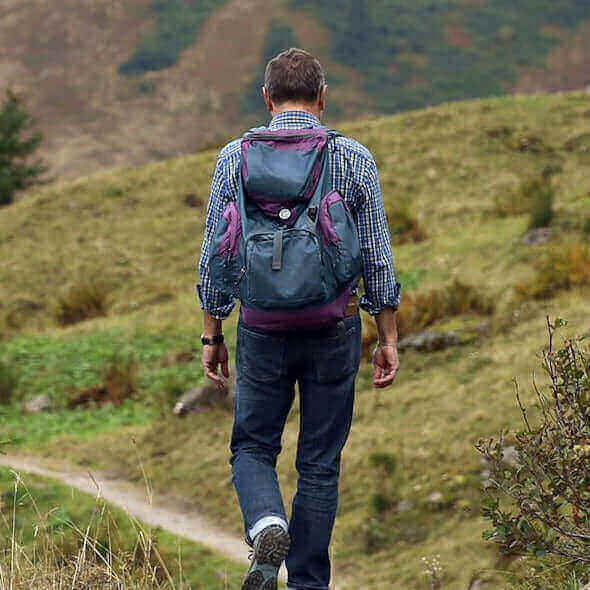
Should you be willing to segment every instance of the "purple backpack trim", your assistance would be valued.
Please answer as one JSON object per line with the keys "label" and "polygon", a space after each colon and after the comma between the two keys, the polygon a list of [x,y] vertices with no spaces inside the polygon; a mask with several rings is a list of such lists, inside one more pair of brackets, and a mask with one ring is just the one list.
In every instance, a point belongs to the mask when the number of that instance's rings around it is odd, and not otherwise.
{"label": "purple backpack trim", "polygon": [[220,256],[230,252],[233,257],[237,256],[240,242],[242,235],[242,230],[241,219],[237,204],[235,201],[230,201],[226,207],[222,216],[228,223],[227,228],[219,244],[218,253]]}
{"label": "purple backpack trim", "polygon": [[286,331],[286,325],[289,330],[318,329],[332,325],[345,317],[346,308],[351,296],[351,291],[348,287],[340,294],[336,300],[318,307],[292,311],[269,311],[241,306],[241,313],[244,326],[257,328],[268,331]]}
{"label": "purple backpack trim", "polygon": [[321,202],[318,222],[324,242],[327,244],[337,245],[339,243],[340,239],[336,231],[330,214],[329,207],[333,204],[339,201],[344,202],[339,192],[335,190],[333,190],[324,197]]}

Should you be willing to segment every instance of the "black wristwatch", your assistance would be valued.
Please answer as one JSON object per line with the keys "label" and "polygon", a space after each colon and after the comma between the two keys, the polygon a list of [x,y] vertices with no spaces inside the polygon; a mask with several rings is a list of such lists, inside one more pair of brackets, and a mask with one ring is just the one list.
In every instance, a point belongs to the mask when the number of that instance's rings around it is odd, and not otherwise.
{"label": "black wristwatch", "polygon": [[211,337],[213,338],[208,338],[203,335],[201,335],[201,341],[202,345],[216,345],[220,344],[224,342],[224,338],[223,334],[218,334]]}

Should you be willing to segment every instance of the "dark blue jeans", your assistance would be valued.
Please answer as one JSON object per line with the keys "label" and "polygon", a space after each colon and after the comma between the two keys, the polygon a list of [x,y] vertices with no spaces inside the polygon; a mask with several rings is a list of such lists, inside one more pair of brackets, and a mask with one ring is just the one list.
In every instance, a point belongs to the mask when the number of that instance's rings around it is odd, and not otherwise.
{"label": "dark blue jeans", "polygon": [[[354,384],[361,357],[361,321],[358,314],[346,318],[333,327],[319,331],[284,333],[269,333],[247,328],[239,321],[236,359],[237,381],[231,449],[232,474],[244,520],[247,542],[251,542],[261,525],[272,522],[287,523],[291,539],[291,548],[286,560],[289,588],[300,590],[328,590],[330,575],[329,545],[337,508],[341,452],[349,434],[353,412]],[[300,422],[296,464],[298,475],[297,491],[293,499],[290,522],[287,518],[275,468],[286,418],[294,400],[294,382],[298,382],[300,397]]]}

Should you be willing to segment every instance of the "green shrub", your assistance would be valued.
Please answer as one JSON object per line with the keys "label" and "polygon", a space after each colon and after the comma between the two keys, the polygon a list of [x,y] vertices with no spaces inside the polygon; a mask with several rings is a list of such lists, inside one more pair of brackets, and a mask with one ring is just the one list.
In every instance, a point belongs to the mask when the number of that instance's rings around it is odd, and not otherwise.
{"label": "green shrub", "polygon": [[582,229],[583,233],[587,236],[590,236],[590,217],[588,217],[584,222]]}
{"label": "green shrub", "polygon": [[555,192],[548,179],[544,178],[540,180],[535,180],[525,184],[522,189],[523,197],[531,203],[531,208],[529,225],[529,229],[534,229],[549,226],[554,216],[553,203],[554,205]]}
{"label": "green shrub", "polygon": [[586,567],[582,564],[572,562],[563,558],[549,557],[545,558],[524,558],[517,565],[515,571],[506,575],[510,590],[586,590],[586,582],[590,581],[590,567]]}
{"label": "green shrub", "polygon": [[372,467],[382,470],[385,475],[390,476],[395,472],[397,464],[396,458],[393,454],[385,452],[373,452],[369,457],[369,462]]}
{"label": "green shrub", "polygon": [[16,191],[26,188],[37,181],[40,175],[47,169],[41,161],[29,162],[30,158],[38,149],[42,141],[43,137],[41,133],[33,129],[35,122],[25,108],[21,97],[7,89],[6,97],[0,109],[0,205],[5,205],[12,202]]}
{"label": "green shrub", "polygon": [[64,293],[58,297],[55,314],[56,320],[60,326],[64,326],[71,325],[89,319],[96,317],[106,316],[108,311],[108,305],[109,295],[107,287],[105,283],[101,281],[92,279],[93,280],[84,281],[72,286]]}
{"label": "green shrub", "polygon": [[484,516],[492,525],[484,534],[485,538],[496,543],[502,552],[511,555],[526,555],[542,559],[548,554],[590,567],[590,473],[588,466],[590,455],[590,355],[582,340],[568,340],[558,349],[555,345],[555,330],[565,324],[561,319],[552,324],[548,319],[549,345],[543,352],[543,367],[549,378],[547,387],[534,386],[541,413],[535,422],[522,404],[517,388],[517,400],[521,408],[524,422],[524,430],[516,434],[515,461],[505,461],[505,437],[478,442],[477,447],[488,463],[490,474],[483,510]]}
{"label": "green shrub", "polygon": [[14,372],[10,366],[4,362],[0,360],[0,405],[9,405],[13,400],[17,385],[17,378]]}

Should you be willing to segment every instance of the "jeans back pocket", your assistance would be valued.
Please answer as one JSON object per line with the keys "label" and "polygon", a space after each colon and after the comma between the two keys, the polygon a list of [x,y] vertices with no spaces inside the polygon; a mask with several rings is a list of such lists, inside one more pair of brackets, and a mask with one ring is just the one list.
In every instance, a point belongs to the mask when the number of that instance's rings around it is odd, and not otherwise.
{"label": "jeans back pocket", "polygon": [[284,337],[253,331],[239,324],[238,331],[236,366],[239,377],[260,382],[271,382],[279,380],[283,374],[286,347]]}
{"label": "jeans back pocket", "polygon": [[314,352],[313,361],[316,379],[320,383],[328,383],[341,380],[358,371],[360,363],[361,347],[361,323],[359,315],[355,315],[344,319],[337,325],[337,334],[323,337],[314,342]]}

